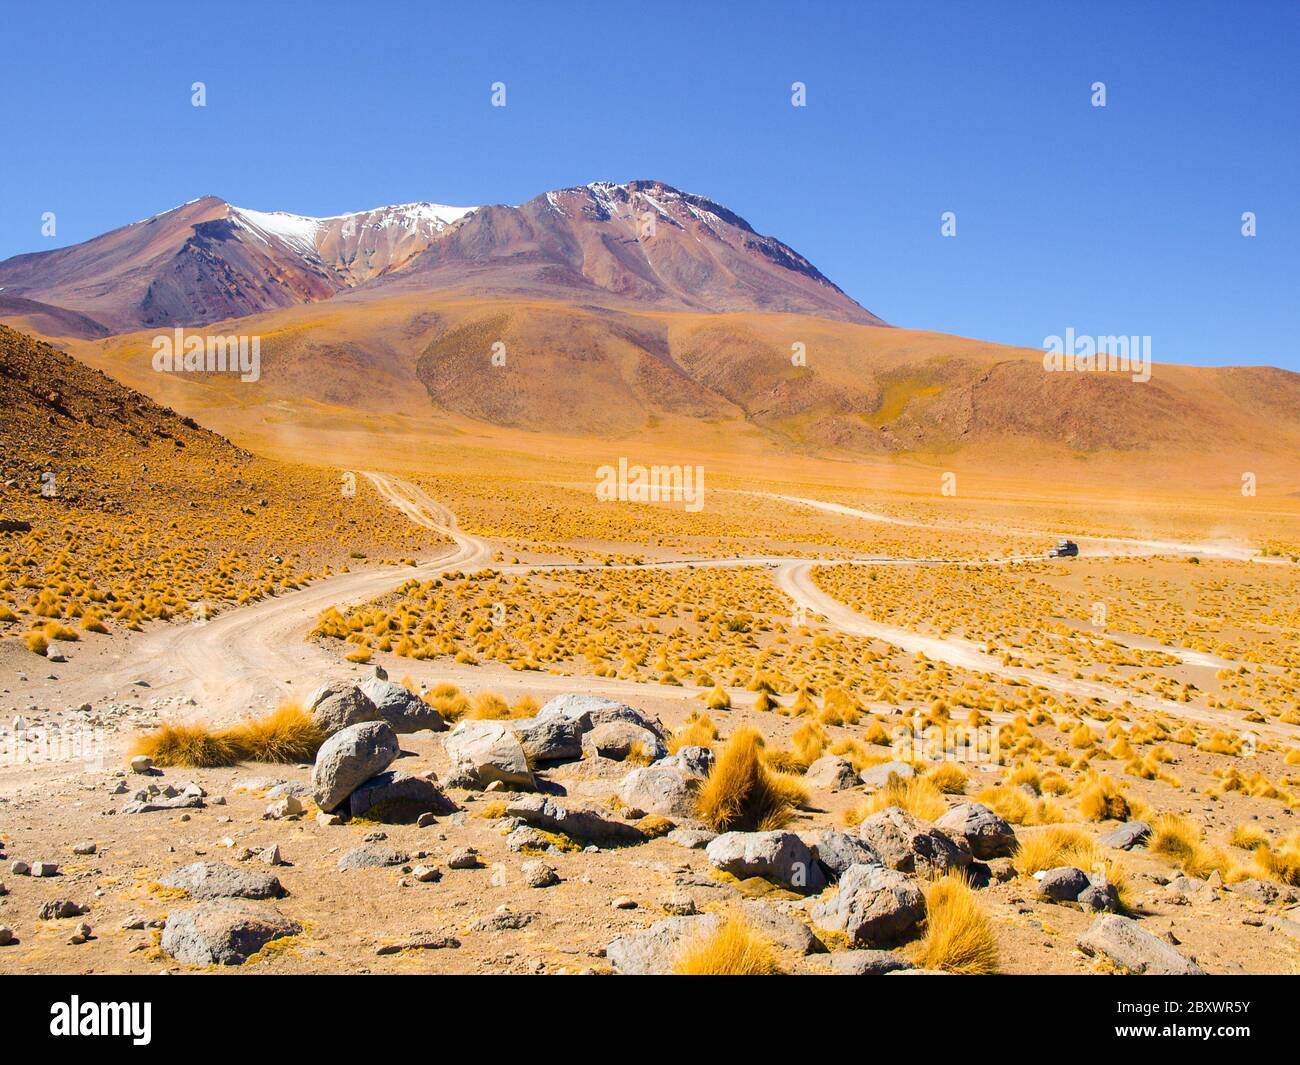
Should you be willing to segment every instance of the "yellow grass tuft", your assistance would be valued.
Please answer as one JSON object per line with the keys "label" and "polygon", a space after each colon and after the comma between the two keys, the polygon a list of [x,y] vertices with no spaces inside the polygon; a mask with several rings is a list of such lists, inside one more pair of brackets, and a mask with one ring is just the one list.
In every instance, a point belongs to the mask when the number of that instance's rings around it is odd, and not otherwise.
{"label": "yellow grass tuft", "polygon": [[1108,776],[1102,775],[1095,777],[1083,784],[1079,794],[1079,807],[1081,815],[1086,819],[1095,821],[1112,820],[1127,821],[1137,811],[1119,786]]}
{"label": "yellow grass tuft", "polygon": [[947,804],[940,789],[930,779],[923,777],[914,777],[905,781],[891,773],[886,785],[863,804],[854,815],[857,821],[889,807],[899,807],[921,820],[935,821],[947,811]]}
{"label": "yellow grass tuft", "polygon": [[956,762],[944,762],[935,766],[926,773],[926,777],[942,792],[946,794],[964,794],[969,781],[968,773]]}
{"label": "yellow grass tuft", "polygon": [[296,702],[286,702],[265,717],[242,722],[223,733],[224,738],[234,745],[239,760],[269,763],[295,763],[312,761],[326,737],[313,721],[309,712]]}
{"label": "yellow grass tuft", "polygon": [[762,736],[754,728],[740,728],[731,735],[717,757],[708,777],[701,786],[697,795],[697,805],[700,816],[710,827],[718,831],[744,830],[765,831],[779,828],[788,823],[796,807],[808,801],[808,791],[798,780],[767,770],[762,761]]}
{"label": "yellow grass tuft", "polygon": [[730,697],[724,689],[715,685],[705,696],[705,705],[711,710],[721,710],[730,709],[731,704]]}
{"label": "yellow grass tuft", "polygon": [[693,712],[685,723],[674,731],[668,742],[669,754],[674,754],[683,747],[696,746],[712,748],[719,738],[718,730],[710,717]]}
{"label": "yellow grass tuft", "polygon": [[1151,821],[1152,833],[1147,843],[1148,851],[1170,858],[1190,876],[1203,879],[1217,871],[1227,880],[1240,878],[1240,873],[1235,864],[1223,851],[1208,845],[1202,839],[1200,829],[1192,822],[1178,814],[1166,813],[1158,816]]}
{"label": "yellow grass tuft", "polygon": [[1252,851],[1261,846],[1268,846],[1270,837],[1259,826],[1247,823],[1242,823],[1235,826],[1230,833],[1229,840],[1230,845],[1248,851]]}
{"label": "yellow grass tuft", "polygon": [[972,888],[962,875],[949,874],[924,886],[927,911],[923,937],[913,950],[912,959],[919,967],[962,975],[985,975],[995,973],[999,963],[997,942],[992,926]]}
{"label": "yellow grass tuft", "polygon": [[1023,875],[1030,876],[1037,872],[1067,865],[1089,871],[1101,862],[1101,851],[1094,839],[1079,829],[1051,825],[1039,832],[1025,833],[1019,837],[1017,850],[1013,860],[1014,868]]}
{"label": "yellow grass tuft", "polygon": [[496,693],[483,691],[476,694],[470,699],[468,717],[478,720],[496,720],[511,717],[511,710],[506,700]]}
{"label": "yellow grass tuft", "polygon": [[770,942],[758,935],[740,918],[729,918],[717,931],[710,935],[698,938],[685,944],[674,961],[673,972],[678,975],[711,976],[763,976],[780,974],[775,952]]}
{"label": "yellow grass tuft", "polygon": [[166,724],[153,732],[137,737],[130,747],[130,755],[148,755],[157,766],[204,768],[234,765],[242,761],[277,763],[305,762],[313,759],[325,737],[298,703],[285,703],[266,717],[243,722],[226,729],[214,731],[201,724]]}
{"label": "yellow grass tuft", "polygon": [[201,725],[165,724],[153,732],[137,737],[129,749],[129,755],[148,755],[157,766],[205,768],[234,765],[238,759],[236,748],[229,740]]}

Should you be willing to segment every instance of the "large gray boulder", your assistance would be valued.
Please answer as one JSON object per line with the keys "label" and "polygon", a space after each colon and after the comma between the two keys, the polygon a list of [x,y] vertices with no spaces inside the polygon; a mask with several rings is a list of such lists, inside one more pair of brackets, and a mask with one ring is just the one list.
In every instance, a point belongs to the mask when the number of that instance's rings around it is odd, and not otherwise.
{"label": "large gray boulder", "polygon": [[302,926],[273,907],[241,901],[221,900],[201,903],[191,908],[174,911],[168,915],[161,938],[162,949],[180,962],[195,965],[239,965],[271,941],[301,933]]}
{"label": "large gray boulder", "polygon": [[836,755],[828,754],[816,759],[808,768],[804,776],[805,782],[813,787],[826,790],[837,791],[853,787],[858,783],[858,777],[849,761]]}
{"label": "large gray boulder", "polygon": [[574,722],[584,734],[598,725],[614,721],[623,721],[638,725],[655,733],[662,739],[667,740],[667,732],[658,720],[630,706],[604,697],[584,694],[565,694],[550,700],[538,711],[537,720],[563,719]]}
{"label": "large gray boulder", "polygon": [[530,764],[574,760],[582,757],[582,730],[578,722],[562,717],[543,719],[533,717],[524,719],[511,719],[506,722],[515,732]]}
{"label": "large gray boulder", "polygon": [[352,725],[383,719],[378,709],[361,688],[351,682],[341,681],[328,683],[317,688],[308,701],[308,710],[316,726],[328,737]]}
{"label": "large gray boulder", "polygon": [[859,827],[859,837],[872,847],[884,864],[894,869],[924,877],[968,866],[973,858],[964,839],[955,840],[933,826],[914,817],[899,807],[890,806],[866,818]]}
{"label": "large gray boulder", "polygon": [[826,951],[826,947],[805,923],[769,902],[759,899],[747,899],[742,902],[740,908],[744,920],[751,929],[777,946],[798,955],[805,956]]}
{"label": "large gray boulder", "polygon": [[397,758],[399,751],[397,736],[386,721],[369,721],[346,727],[328,738],[318,751],[312,774],[312,797],[321,810],[331,812],[343,804],[353,792],[371,777],[384,771]]}
{"label": "large gray boulder", "polygon": [[594,806],[534,794],[515,797],[507,803],[505,814],[507,818],[517,818],[533,828],[566,835],[576,840],[608,844],[638,843],[646,841],[645,834],[634,825],[609,817],[606,812]]}
{"label": "large gray boulder", "polygon": [[619,785],[618,795],[629,811],[638,811],[675,818],[690,818],[695,816],[698,779],[688,779],[674,766],[661,762],[651,766],[636,769],[629,773]]}
{"label": "large gray boulder", "polygon": [[729,832],[716,837],[706,848],[706,855],[713,866],[740,879],[760,877],[800,892],[815,894],[826,885],[826,877],[812,850],[794,833],[782,831],[763,832]]}
{"label": "large gray boulder", "polygon": [[377,709],[381,718],[389,723],[397,734],[407,734],[425,730],[438,732],[445,731],[447,726],[440,713],[417,695],[400,685],[376,676],[369,679],[361,685],[361,690]]}
{"label": "large gray boulder", "polygon": [[525,752],[513,729],[501,721],[468,719],[460,721],[444,740],[445,751],[453,764],[457,778],[477,781],[481,788],[498,780],[510,788],[531,789],[535,787],[535,780]]}
{"label": "large gray boulder", "polygon": [[1062,866],[1045,871],[1038,880],[1038,896],[1052,902],[1076,901],[1080,894],[1091,886],[1088,874],[1075,867]]}
{"label": "large gray boulder", "polygon": [[286,893],[278,878],[270,874],[253,871],[246,871],[218,862],[196,862],[172,871],[158,882],[165,887],[184,890],[191,898],[202,900],[225,898],[266,899],[283,897]]}
{"label": "large gray boulder", "polygon": [[1139,845],[1145,843],[1151,832],[1151,827],[1146,821],[1134,820],[1122,824],[1098,837],[1098,843],[1104,846],[1125,850],[1130,850]]}
{"label": "large gray boulder", "polygon": [[664,918],[646,930],[617,937],[606,946],[606,957],[616,973],[623,975],[671,975],[676,958],[690,942],[715,934],[722,927],[723,919],[718,913],[708,913],[699,915]]}
{"label": "large gray boulder", "polygon": [[1016,836],[1010,824],[987,807],[979,803],[967,802],[953,807],[934,823],[934,827],[954,839],[964,839],[974,857],[981,860],[1012,856],[1016,849]]}
{"label": "large gray boulder", "polygon": [[349,811],[352,817],[368,816],[378,820],[414,820],[421,812],[449,813],[457,809],[435,782],[425,777],[398,771],[389,770],[370,778],[352,792],[348,799]]}
{"label": "large gray boulder", "polygon": [[588,757],[602,757],[617,761],[622,761],[636,754],[652,762],[667,756],[666,744],[660,736],[650,729],[629,721],[617,720],[602,722],[583,734],[581,743],[583,754]]}
{"label": "large gray boulder", "polygon": [[884,947],[896,942],[910,933],[925,915],[924,895],[913,880],[899,872],[877,864],[852,866],[841,877],[839,889],[835,896],[814,906],[810,914],[815,926],[846,934],[853,945],[860,947]]}
{"label": "large gray boulder", "polygon": [[879,856],[870,845],[861,839],[843,832],[828,829],[821,832],[818,838],[816,850],[818,859],[831,879],[837,879],[852,866],[856,864],[882,864]]}
{"label": "large gray boulder", "polygon": [[1094,922],[1077,940],[1078,947],[1089,956],[1102,955],[1119,967],[1132,973],[1151,975],[1204,975],[1204,970],[1196,963],[1184,957],[1170,945],[1143,929],[1132,919],[1117,915],[1105,914],[1096,918]]}
{"label": "large gray boulder", "polygon": [[865,768],[860,773],[859,778],[863,784],[875,787],[884,787],[887,783],[890,776],[896,776],[901,780],[907,780],[917,775],[913,766],[908,763],[899,761],[890,761]]}

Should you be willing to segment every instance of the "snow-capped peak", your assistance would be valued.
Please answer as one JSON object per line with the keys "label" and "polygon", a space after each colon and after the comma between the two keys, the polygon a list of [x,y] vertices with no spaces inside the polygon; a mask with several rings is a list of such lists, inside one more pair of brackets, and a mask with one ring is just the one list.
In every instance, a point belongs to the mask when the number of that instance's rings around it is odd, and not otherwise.
{"label": "snow-capped peak", "polygon": [[478,207],[459,207],[421,201],[413,203],[377,207],[370,210],[325,217],[302,216],[285,212],[265,212],[231,206],[230,214],[233,221],[266,243],[277,242],[288,246],[300,254],[313,255],[319,250],[322,237],[328,232],[337,231],[348,237],[361,229],[399,229],[431,235],[438,233],[475,211]]}
{"label": "snow-capped peak", "polygon": [[317,251],[317,237],[324,220],[282,212],[262,212],[232,206],[230,214],[233,221],[250,231],[265,242],[270,243],[272,238],[305,255],[314,255]]}

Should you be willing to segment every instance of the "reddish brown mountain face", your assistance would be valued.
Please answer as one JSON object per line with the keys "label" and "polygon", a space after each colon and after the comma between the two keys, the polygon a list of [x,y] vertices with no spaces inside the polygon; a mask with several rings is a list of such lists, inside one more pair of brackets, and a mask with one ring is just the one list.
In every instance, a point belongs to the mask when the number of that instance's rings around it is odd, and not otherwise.
{"label": "reddish brown mountain face", "polygon": [[388,283],[408,290],[457,288],[483,295],[507,293],[573,299],[575,295],[632,306],[715,312],[789,312],[867,324],[884,324],[825,278],[808,260],[778,240],[757,234],[746,221],[720,205],[652,181],[634,181],[624,185],[600,183],[547,193],[516,208],[495,206],[481,208],[414,260],[406,272]]}
{"label": "reddish brown mountain face", "polygon": [[[519,207],[453,208],[422,202],[321,219],[241,209],[209,196],[69,248],[18,256],[0,263],[0,297],[17,303],[0,317],[41,314],[57,336],[60,321],[80,335],[179,325],[195,325],[328,299],[354,289],[364,298],[400,292],[467,291],[485,295],[522,295],[574,299],[617,306],[719,312],[791,312],[866,324],[884,324],[845,295],[802,256],[778,240],[758,234],[743,219],[715,203],[654,181],[621,185],[600,183],[543,194]],[[59,314],[66,311],[81,316],[75,323]]]}

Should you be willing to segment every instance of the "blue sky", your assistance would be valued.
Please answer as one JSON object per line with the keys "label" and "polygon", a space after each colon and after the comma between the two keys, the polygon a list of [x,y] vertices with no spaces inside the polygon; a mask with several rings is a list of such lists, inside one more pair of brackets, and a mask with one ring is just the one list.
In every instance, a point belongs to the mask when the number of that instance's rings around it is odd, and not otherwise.
{"label": "blue sky", "polygon": [[[0,171],[0,257],[77,242],[209,192],[250,208],[326,215],[420,198],[452,204],[518,203],[548,189],[603,179],[655,178],[716,199],[799,250],[862,304],[892,323],[1038,347],[1052,333],[1151,335],[1156,359],[1200,363],[1265,363],[1300,368],[1300,6],[1296,3],[746,3],[394,3],[170,3],[26,4],[7,7],[0,94],[7,161]],[[508,107],[490,107],[489,85],[506,82]],[[207,83],[208,107],[190,106],[191,82]],[[941,212],[957,213],[957,237],[940,237]],[[807,107],[790,106],[791,82],[807,83]],[[1241,212],[1257,213],[1258,236],[1241,236]],[[41,214],[57,213],[57,238],[41,237]],[[1106,82],[1107,107],[1090,106],[1092,82]]]}

